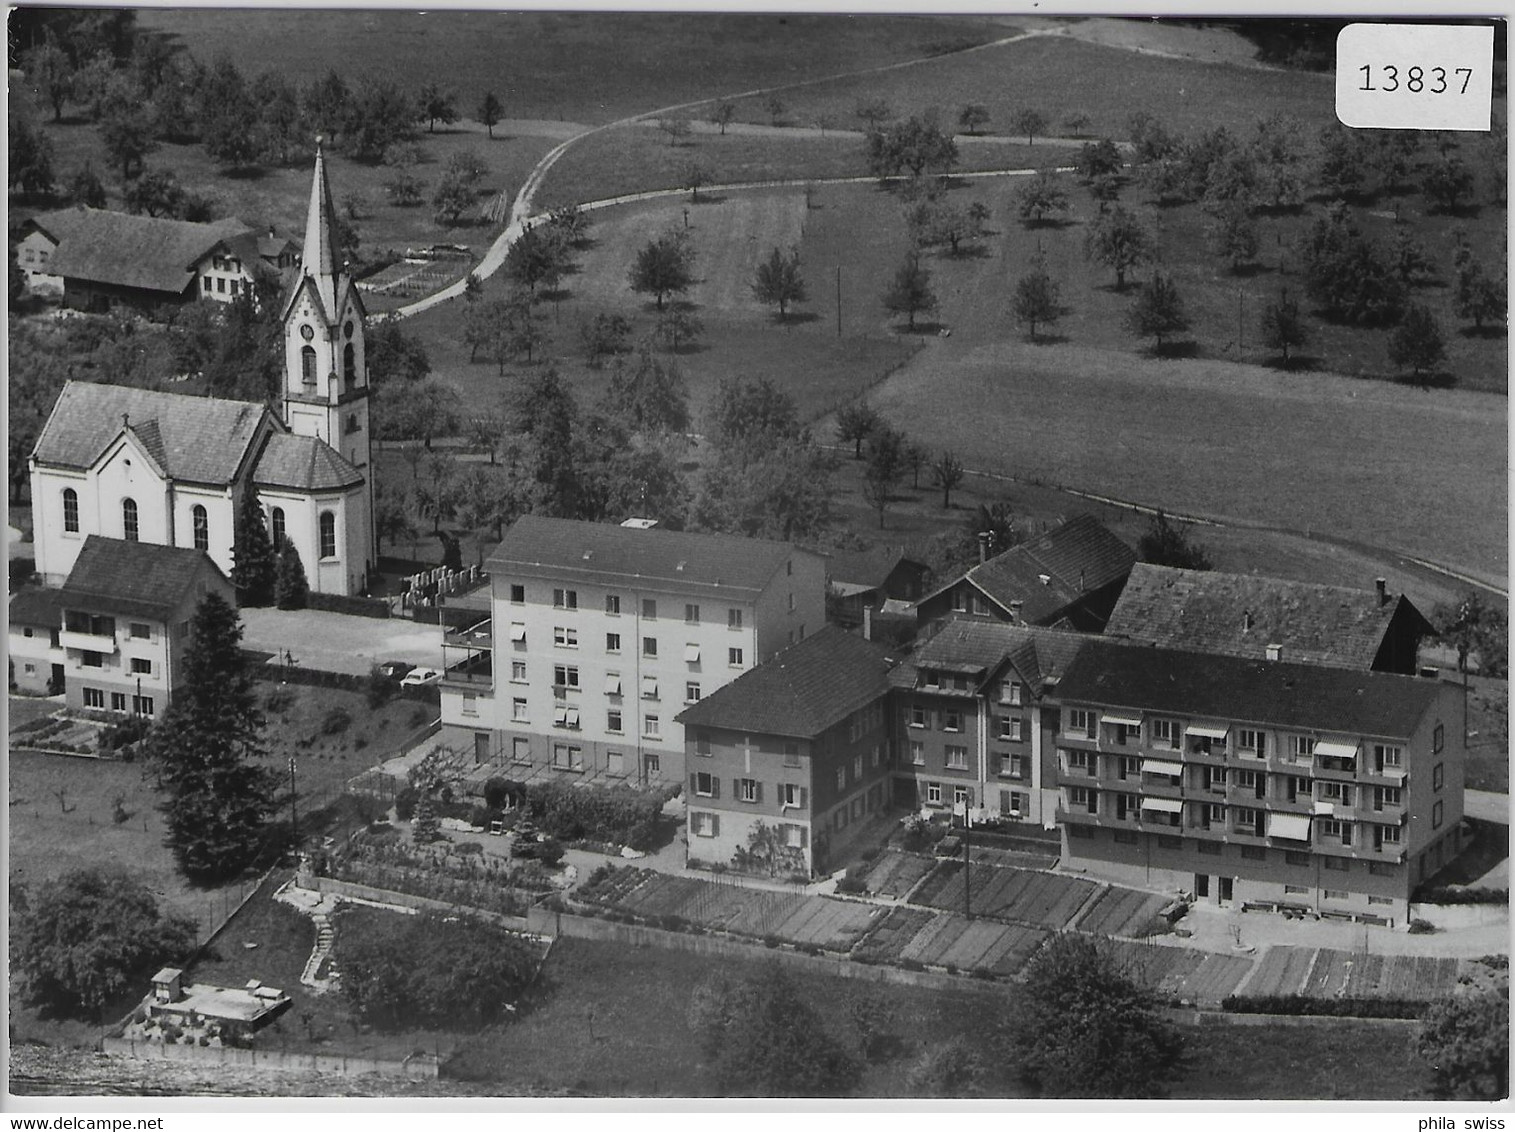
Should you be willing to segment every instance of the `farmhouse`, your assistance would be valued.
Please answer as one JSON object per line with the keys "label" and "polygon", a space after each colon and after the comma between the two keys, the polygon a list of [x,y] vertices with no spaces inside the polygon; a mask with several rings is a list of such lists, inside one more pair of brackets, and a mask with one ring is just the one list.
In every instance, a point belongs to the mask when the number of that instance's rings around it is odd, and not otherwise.
{"label": "farmhouse", "polygon": [[946,621],[930,639],[918,646],[912,658],[914,680],[896,693],[893,709],[898,745],[895,794],[906,806],[945,813],[957,807],[972,810],[975,821],[993,820],[1032,823],[1053,828],[1056,814],[1055,736],[1057,725],[1056,689],[1061,676],[1091,637],[1061,630],[959,616]]}
{"label": "farmhouse", "polygon": [[546,776],[639,783],[683,781],[685,742],[677,711],[727,684],[764,658],[820,629],[825,621],[822,556],[779,542],[725,535],[672,532],[635,519],[621,526],[527,516],[517,519],[489,561],[492,619],[444,637],[441,692],[443,739],[474,751],[476,761],[509,764],[512,777]]}
{"label": "farmhouse", "polygon": [[1058,684],[1057,779],[1064,865],[1128,883],[1191,890],[1201,899],[1370,916],[1404,924],[1412,890],[1458,853],[1463,804],[1463,745],[1455,725],[1460,708],[1456,689],[1435,679],[1091,641],[1082,648]]}
{"label": "farmhouse", "polygon": [[880,646],[828,625],[689,707],[679,715],[686,741],[688,857],[694,860],[780,874],[826,872],[869,825],[884,820],[891,801],[887,697],[895,684],[912,679],[910,666]]}
{"label": "farmhouse", "polygon": [[54,625],[63,655],[64,690],[69,707],[153,717],[166,705],[185,677],[182,662],[194,610],[207,594],[215,593],[234,605],[234,589],[225,575],[203,551],[91,536],[86,539],[65,585],[56,593],[62,619]]}
{"label": "farmhouse", "polygon": [[[41,252],[49,239],[57,245],[39,266],[38,285],[51,286],[52,280],[60,280],[65,304],[75,309],[101,311],[121,305],[144,313],[159,305],[184,303],[202,294],[201,267],[211,262],[213,248],[247,231],[247,225],[236,219],[199,223],[80,207],[36,218],[33,245],[18,250],[25,271],[27,251]],[[250,275],[237,275],[239,289]]]}
{"label": "farmhouse", "polygon": [[316,592],[346,594],[361,593],[377,560],[374,534],[363,307],[349,277],[335,268],[334,225],[322,154],[317,153],[301,277],[283,306],[286,364],[282,404],[278,415],[260,403],[187,396],[101,383],[67,382],[29,458],[37,569],[51,586],[66,578],[85,539],[93,535],[203,550],[227,574],[233,566],[234,518],[247,492],[256,490],[276,542],[293,542]]}
{"label": "farmhouse", "polygon": [[1255,576],[1188,570],[1137,563],[1105,628],[1105,636],[1144,644],[1255,659],[1273,658],[1332,667],[1416,674],[1419,640],[1435,630],[1405,595],[1390,595],[1382,578],[1378,580],[1376,592],[1336,586],[1315,585]]}
{"label": "farmhouse", "polygon": [[886,601],[915,602],[922,596],[929,569],[925,564],[906,555],[902,548],[876,547],[864,550],[831,554],[827,562],[827,584],[835,600],[832,619],[847,626],[863,622],[863,609],[880,610]]}
{"label": "farmhouse", "polygon": [[981,540],[981,562],[959,578],[919,600],[917,617],[922,626],[955,613],[1013,623],[1052,626],[1096,633],[1102,629],[1137,558],[1134,552],[1094,518],[1083,514],[990,559],[986,542]]}

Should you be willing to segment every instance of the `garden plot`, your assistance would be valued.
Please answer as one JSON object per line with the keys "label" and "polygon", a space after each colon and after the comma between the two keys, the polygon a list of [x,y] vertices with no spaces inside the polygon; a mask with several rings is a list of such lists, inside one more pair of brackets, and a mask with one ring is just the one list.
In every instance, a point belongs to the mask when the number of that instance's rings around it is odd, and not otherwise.
{"label": "garden plot", "polygon": [[1049,852],[1044,854],[1004,848],[996,846],[981,846],[974,844],[972,851],[975,863],[1035,870],[1050,870],[1056,865],[1058,858],[1055,846],[1049,846]]}
{"label": "garden plot", "polygon": [[1167,902],[1166,898],[1143,892],[1111,886],[1103,889],[1089,905],[1077,922],[1077,930],[1101,935],[1135,937],[1147,934],[1144,930],[1154,919]]}
{"label": "garden plot", "polygon": [[[972,867],[969,907],[973,913],[1059,930],[1067,926],[1096,890],[1096,885],[1091,881],[1026,870],[1001,868],[974,863]],[[964,866],[958,861],[943,862],[925,882],[914,898],[914,902],[948,910],[962,910],[965,906]]]}
{"label": "garden plot", "polygon": [[896,907],[890,910],[886,918],[875,926],[854,950],[853,958],[866,962],[886,963],[896,961],[904,947],[937,916],[933,913],[919,909],[904,907]]}
{"label": "garden plot", "polygon": [[1330,998],[1385,998],[1431,1000],[1450,993],[1456,984],[1459,963],[1455,959],[1424,956],[1387,956],[1323,949],[1317,955],[1313,968],[1299,993],[1309,997]]}
{"label": "garden plot", "polygon": [[903,897],[934,867],[935,862],[931,858],[887,849],[879,855],[864,880],[868,892],[884,896]]}
{"label": "garden plot", "polygon": [[1047,938],[1047,931],[984,920],[972,920],[950,913],[932,913],[910,908],[895,908],[855,951],[854,957],[864,961],[897,964],[903,962],[1007,976],[1016,975]]}
{"label": "garden plot", "polygon": [[1308,977],[1315,957],[1315,949],[1285,945],[1275,945],[1268,948],[1246,988],[1246,995],[1260,997],[1299,994]]}
{"label": "garden plot", "polygon": [[1128,966],[1134,976],[1162,997],[1200,1005],[1216,1005],[1233,992],[1254,965],[1251,958],[1127,941],[1112,941],[1110,946],[1117,959]]}

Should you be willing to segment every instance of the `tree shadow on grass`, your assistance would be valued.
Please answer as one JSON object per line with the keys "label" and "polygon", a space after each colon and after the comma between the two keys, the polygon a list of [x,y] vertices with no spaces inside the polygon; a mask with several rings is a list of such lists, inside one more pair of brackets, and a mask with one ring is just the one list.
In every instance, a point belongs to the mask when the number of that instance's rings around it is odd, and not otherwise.
{"label": "tree shadow on grass", "polygon": [[729,198],[724,194],[706,192],[689,202],[698,206],[717,205],[726,203]]}
{"label": "tree shadow on grass", "polygon": [[252,182],[262,180],[268,175],[269,171],[266,167],[254,165],[232,167],[222,170],[222,175],[231,180],[245,182]]}
{"label": "tree shadow on grass", "polygon": [[573,296],[573,291],[565,286],[551,289],[544,288],[537,293],[537,298],[542,301],[557,303]]}
{"label": "tree shadow on grass", "polygon": [[1426,391],[1437,389],[1449,389],[1455,387],[1457,380],[1456,375],[1446,371],[1416,373],[1402,373],[1393,375],[1391,380],[1396,384],[1414,387]]}
{"label": "tree shadow on grass", "polygon": [[821,317],[820,313],[808,311],[798,311],[790,310],[786,316],[781,316],[775,313],[771,316],[771,322],[776,325],[786,327],[797,325],[803,325],[819,321]]}
{"label": "tree shadow on grass", "polygon": [[1320,367],[1322,360],[1319,356],[1304,354],[1295,354],[1286,360],[1280,355],[1272,355],[1261,360],[1264,366],[1286,372],[1312,372]]}
{"label": "tree shadow on grass", "polygon": [[991,255],[991,250],[987,242],[962,242],[955,253],[949,248],[945,250],[943,258],[950,260],[967,260],[987,258]]}
{"label": "tree shadow on grass", "polygon": [[918,319],[913,327],[907,324],[901,325],[897,324],[892,328],[896,334],[903,336],[927,337],[932,336],[947,336],[944,331],[950,334],[950,330],[941,321],[923,321]]}
{"label": "tree shadow on grass", "polygon": [[1233,267],[1229,272],[1233,277],[1245,279],[1249,279],[1259,275],[1274,272],[1275,268],[1258,260]]}
{"label": "tree shadow on grass", "polygon": [[1488,340],[1504,338],[1507,334],[1507,327],[1489,324],[1481,327],[1475,326],[1461,328],[1456,332],[1460,338]]}
{"label": "tree shadow on grass", "polygon": [[1033,218],[1023,218],[1022,223],[1023,228],[1029,232],[1033,232],[1045,230],[1058,231],[1077,225],[1078,221],[1069,217],[1046,216],[1039,219]]}
{"label": "tree shadow on grass", "polygon": [[1069,341],[1068,335],[1057,333],[1039,333],[1031,335],[1023,335],[1023,341],[1033,345],[1040,346],[1064,344]]}
{"label": "tree shadow on grass", "polygon": [[1144,352],[1147,356],[1157,359],[1165,360],[1182,359],[1198,357],[1200,353],[1199,344],[1191,339],[1179,341],[1170,341],[1155,345]]}

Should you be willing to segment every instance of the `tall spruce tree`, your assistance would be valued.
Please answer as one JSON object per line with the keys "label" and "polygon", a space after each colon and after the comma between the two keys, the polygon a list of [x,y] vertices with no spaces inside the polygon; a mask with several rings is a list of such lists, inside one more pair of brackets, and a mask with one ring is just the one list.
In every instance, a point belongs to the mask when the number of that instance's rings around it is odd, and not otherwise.
{"label": "tall spruce tree", "polygon": [[165,799],[161,806],[168,830],[166,840],[182,873],[195,882],[213,882],[233,876],[253,862],[264,842],[264,829],[273,809],[278,776],[260,761],[268,754],[262,738],[264,718],[258,706],[253,677],[240,648],[242,628],[235,608],[214,592],[202,600],[194,616],[183,668],[184,684],[147,739],[147,756],[156,767]]}
{"label": "tall spruce tree", "polygon": [[244,493],[235,518],[234,528],[233,566],[230,578],[236,588],[238,605],[246,607],[267,606],[274,598],[277,562],[275,550],[269,536],[255,488],[250,484]]}
{"label": "tall spruce tree", "polygon": [[297,549],[291,540],[285,539],[279,550],[274,594],[276,607],[282,610],[304,609],[307,605],[309,586],[303,564]]}

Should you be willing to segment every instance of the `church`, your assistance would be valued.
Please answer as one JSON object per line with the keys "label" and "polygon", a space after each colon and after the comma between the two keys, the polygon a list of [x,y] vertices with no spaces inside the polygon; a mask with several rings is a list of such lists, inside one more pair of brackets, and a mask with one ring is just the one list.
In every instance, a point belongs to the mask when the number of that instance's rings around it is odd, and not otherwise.
{"label": "church", "polygon": [[323,154],[318,144],[299,274],[283,302],[284,375],[278,413],[262,403],[188,396],[107,384],[71,381],[65,385],[37,441],[29,465],[37,571],[49,587],[64,583],[89,535],[203,550],[228,575],[233,568],[234,520],[246,492],[255,489],[274,542],[291,541],[300,555],[312,592],[346,595],[364,593],[376,564],[368,377],[364,348],[366,315],[359,293],[335,252],[336,224]]}

